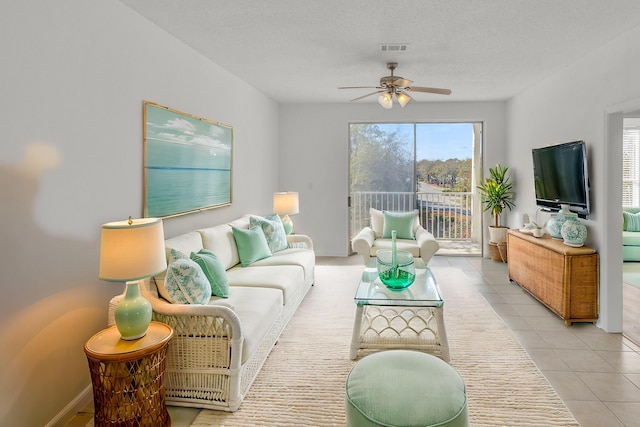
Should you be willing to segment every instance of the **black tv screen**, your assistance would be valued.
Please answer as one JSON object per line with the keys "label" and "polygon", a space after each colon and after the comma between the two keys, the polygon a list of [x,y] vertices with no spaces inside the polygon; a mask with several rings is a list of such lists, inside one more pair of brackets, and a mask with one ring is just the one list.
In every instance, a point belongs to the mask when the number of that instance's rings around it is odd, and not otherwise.
{"label": "black tv screen", "polygon": [[569,205],[570,210],[583,218],[587,218],[590,212],[589,193],[589,185],[586,146],[583,141],[576,141],[539,148],[532,149],[536,204],[544,210],[553,211],[560,211],[560,205],[564,204]]}

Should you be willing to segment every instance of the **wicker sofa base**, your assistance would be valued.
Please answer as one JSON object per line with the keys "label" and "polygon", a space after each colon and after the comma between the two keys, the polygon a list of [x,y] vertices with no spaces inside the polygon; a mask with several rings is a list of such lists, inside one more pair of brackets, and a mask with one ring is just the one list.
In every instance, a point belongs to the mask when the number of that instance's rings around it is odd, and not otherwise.
{"label": "wicker sofa base", "polygon": [[[251,357],[240,367],[235,369],[215,366],[214,360],[218,359],[223,366],[230,366],[229,353],[217,354],[216,349],[224,351],[234,344],[229,340],[228,335],[215,337],[207,336],[180,336],[180,325],[176,325],[176,317],[162,315],[154,312],[153,319],[169,324],[176,329],[176,337],[169,347],[165,377],[166,403],[176,406],[194,407],[232,412],[237,410],[282,332],[309,290],[312,284],[306,284],[285,306],[266,334],[263,340]],[[213,366],[180,366],[185,348],[207,349],[208,356],[202,361]],[[220,325],[223,331],[226,325]],[[219,355],[219,359],[211,355]],[[183,344],[178,344],[181,339]]]}

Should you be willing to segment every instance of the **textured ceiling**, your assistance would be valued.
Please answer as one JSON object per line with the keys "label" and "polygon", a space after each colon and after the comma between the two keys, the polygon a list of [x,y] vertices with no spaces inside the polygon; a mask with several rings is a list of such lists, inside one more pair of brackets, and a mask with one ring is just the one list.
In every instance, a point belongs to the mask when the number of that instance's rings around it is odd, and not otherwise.
{"label": "textured ceiling", "polygon": [[[449,96],[421,93],[412,93],[416,101],[458,101],[505,100],[640,24],[640,0],[421,0],[399,1],[357,0],[237,0],[120,0],[125,4],[233,74],[280,102],[344,102],[369,92],[365,89],[338,90],[337,86],[377,86],[380,78],[389,74],[385,64],[393,60],[399,64],[395,74],[414,81],[414,85],[447,88],[454,92]],[[405,52],[381,52],[380,45],[385,43],[405,43],[409,46]],[[373,96],[358,102],[375,102],[377,97]]]}

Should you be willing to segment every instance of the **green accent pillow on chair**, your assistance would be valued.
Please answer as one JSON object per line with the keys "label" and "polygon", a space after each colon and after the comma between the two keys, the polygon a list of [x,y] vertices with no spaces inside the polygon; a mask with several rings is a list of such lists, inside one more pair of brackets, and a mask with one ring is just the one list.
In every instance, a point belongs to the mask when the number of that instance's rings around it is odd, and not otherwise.
{"label": "green accent pillow on chair", "polygon": [[249,229],[240,229],[232,227],[233,236],[238,250],[241,266],[245,267],[257,261],[272,256],[265,236],[260,226],[255,226]]}
{"label": "green accent pillow on chair", "polygon": [[383,211],[384,222],[383,229],[383,238],[392,238],[392,230],[396,230],[396,237],[399,239],[409,239],[414,240],[415,238],[413,231],[414,226],[414,222],[417,216],[417,212],[393,212]]}
{"label": "green accent pillow on chair", "polygon": [[222,264],[214,253],[206,249],[202,249],[197,253],[191,251],[190,259],[196,262],[202,269],[205,275],[210,282],[212,295],[228,298],[229,294],[229,283],[227,273]]}
{"label": "green accent pillow on chair", "polygon": [[636,213],[632,213],[623,211],[624,226],[623,229],[625,231],[629,231],[636,232],[640,231],[640,212]]}

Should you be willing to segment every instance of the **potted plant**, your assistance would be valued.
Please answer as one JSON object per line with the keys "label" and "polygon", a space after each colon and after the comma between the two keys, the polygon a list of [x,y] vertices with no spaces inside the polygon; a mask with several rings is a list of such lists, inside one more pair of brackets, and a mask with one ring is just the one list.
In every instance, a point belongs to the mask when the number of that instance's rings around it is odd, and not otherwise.
{"label": "potted plant", "polygon": [[489,168],[490,177],[487,177],[482,185],[477,186],[480,193],[484,211],[488,211],[494,216],[494,226],[489,226],[490,238],[490,242],[498,244],[503,243],[506,239],[507,226],[500,226],[500,216],[504,209],[511,210],[514,206],[513,199],[515,195],[513,191],[513,184],[510,176],[506,176],[509,168],[498,163],[495,168]]}

